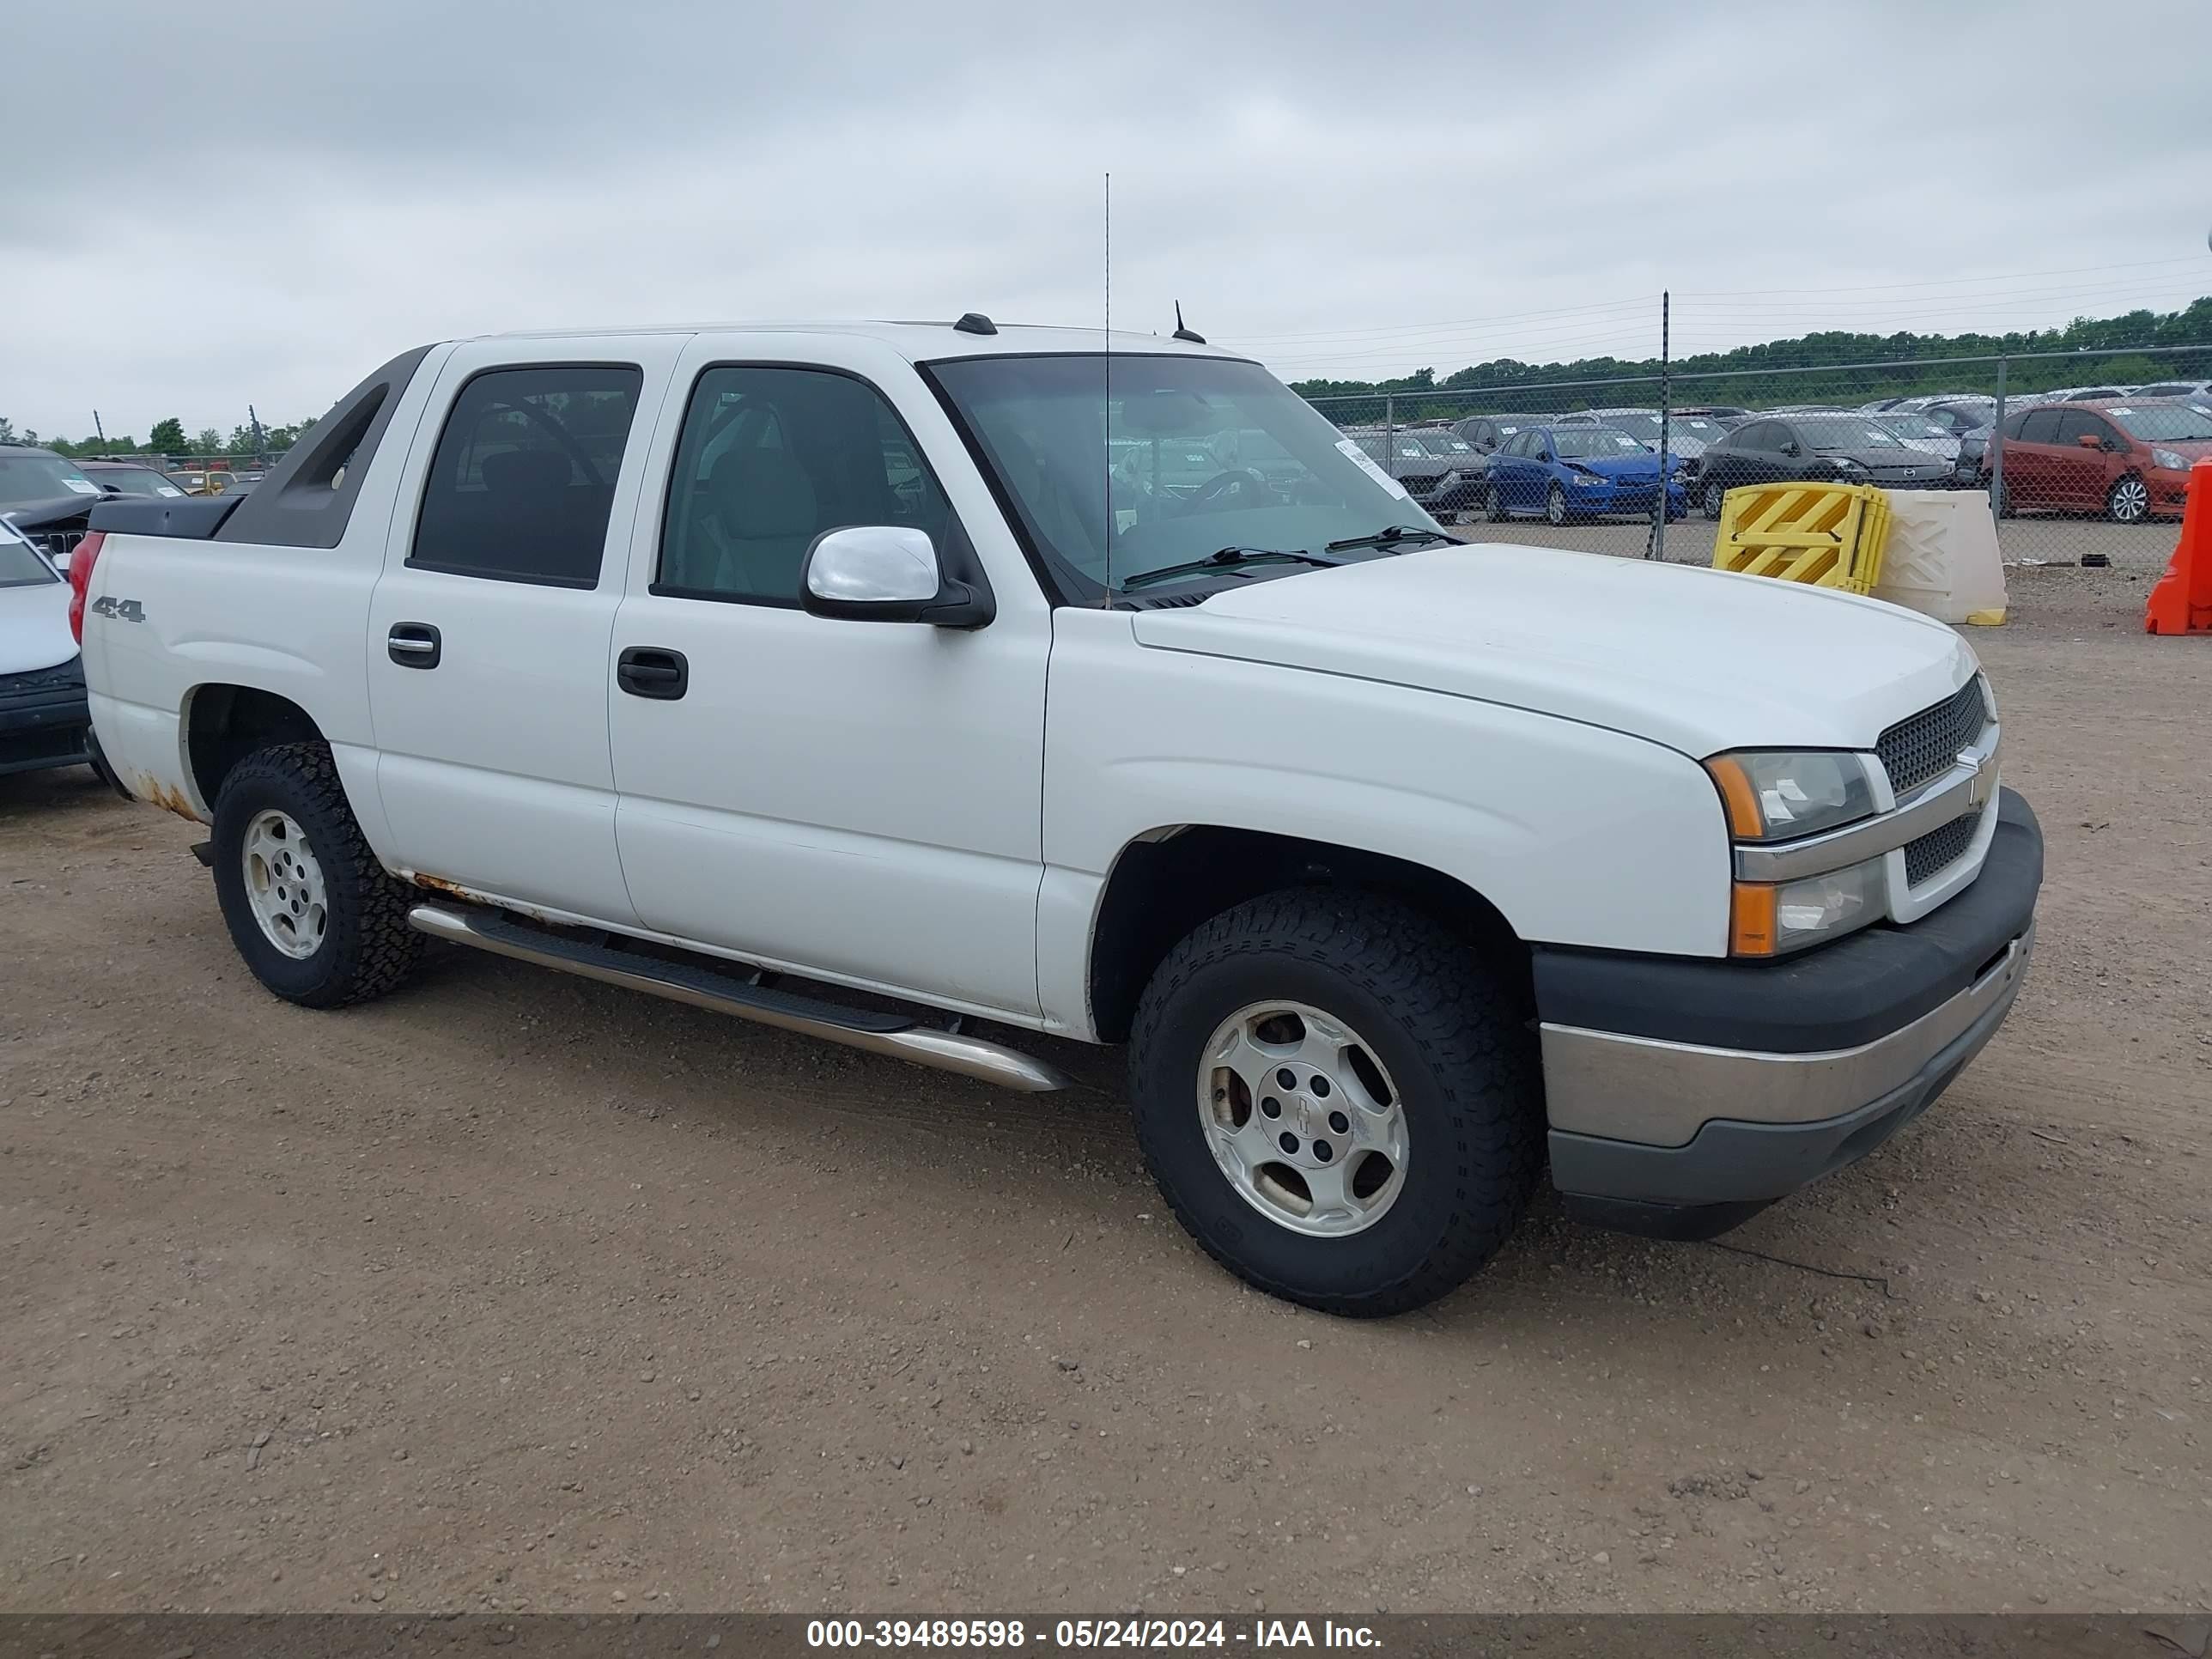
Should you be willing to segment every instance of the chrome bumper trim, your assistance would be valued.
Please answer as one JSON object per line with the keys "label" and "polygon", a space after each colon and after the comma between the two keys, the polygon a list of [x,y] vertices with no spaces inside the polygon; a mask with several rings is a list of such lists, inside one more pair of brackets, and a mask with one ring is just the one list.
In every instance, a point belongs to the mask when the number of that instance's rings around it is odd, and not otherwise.
{"label": "chrome bumper trim", "polygon": [[1550,1024],[1540,1027],[1549,1121],[1553,1130],[1656,1146],[1686,1145],[1707,1121],[1717,1119],[1782,1124],[1813,1122],[1855,1110],[1910,1081],[1931,1059],[1982,1020],[1993,1030],[2016,995],[2033,952],[2033,923],[1983,975],[1955,996],[1898,1030],[1855,1048],[1796,1054],[1712,1048]]}
{"label": "chrome bumper trim", "polygon": [[1786,881],[1844,868],[1888,853],[1983,806],[1995,796],[1998,786],[1997,763],[2001,732],[1992,721],[1950,770],[1898,802],[1893,810],[1828,832],[1778,845],[1738,843],[1735,855],[1738,879],[1765,883]]}

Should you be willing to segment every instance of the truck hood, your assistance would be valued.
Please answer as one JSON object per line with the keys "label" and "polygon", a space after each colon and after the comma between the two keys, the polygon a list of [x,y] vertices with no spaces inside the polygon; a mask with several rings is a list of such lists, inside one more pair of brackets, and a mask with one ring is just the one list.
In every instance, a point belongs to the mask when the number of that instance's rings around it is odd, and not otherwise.
{"label": "truck hood", "polygon": [[1978,671],[1974,654],[1948,627],[1888,604],[1764,577],[1529,546],[1486,543],[1433,550],[1255,582],[1188,607],[1139,611],[1131,620],[1139,644],[1401,684],[1527,709],[1632,733],[1700,758],[1731,748],[1871,748],[1885,727],[1948,696]]}
{"label": "truck hood", "polygon": [[79,651],[67,620],[71,591],[65,583],[58,582],[0,588],[0,677],[52,667],[71,659]]}

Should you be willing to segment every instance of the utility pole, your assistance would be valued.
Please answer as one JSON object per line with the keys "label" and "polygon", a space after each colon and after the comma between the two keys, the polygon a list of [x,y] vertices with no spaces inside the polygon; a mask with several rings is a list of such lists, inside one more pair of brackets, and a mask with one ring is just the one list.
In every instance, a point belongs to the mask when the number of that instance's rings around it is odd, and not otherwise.
{"label": "utility pole", "polygon": [[106,445],[104,429],[99,412],[95,408],[93,411],[94,416],[95,430],[100,447],[104,448]]}
{"label": "utility pole", "polygon": [[249,419],[254,443],[254,458],[257,463],[266,463],[266,447],[264,432],[253,406],[249,403]]}
{"label": "utility pole", "polygon": [[2008,358],[2001,355],[1997,365],[1996,397],[1989,446],[1992,479],[1990,497],[1993,520],[2001,526],[2002,513],[2004,459],[2004,426],[2007,416],[2007,385]]}
{"label": "utility pole", "polygon": [[1671,386],[1670,370],[1670,291],[1662,291],[1662,373],[1658,488],[1651,534],[1646,552],[1649,558],[1663,561],[1667,521],[1670,495],[1668,473],[1669,459]]}

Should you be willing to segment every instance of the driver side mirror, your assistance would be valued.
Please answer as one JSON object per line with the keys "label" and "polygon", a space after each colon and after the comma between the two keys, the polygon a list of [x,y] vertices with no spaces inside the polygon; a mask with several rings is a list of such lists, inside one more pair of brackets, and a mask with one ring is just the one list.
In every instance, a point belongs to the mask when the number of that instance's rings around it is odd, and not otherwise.
{"label": "driver side mirror", "polygon": [[808,550],[800,570],[801,605],[810,614],[834,619],[923,623],[969,630],[987,625],[995,617],[995,603],[987,586],[959,580],[945,572],[937,550],[927,533],[913,527],[876,526],[837,528],[819,534]]}

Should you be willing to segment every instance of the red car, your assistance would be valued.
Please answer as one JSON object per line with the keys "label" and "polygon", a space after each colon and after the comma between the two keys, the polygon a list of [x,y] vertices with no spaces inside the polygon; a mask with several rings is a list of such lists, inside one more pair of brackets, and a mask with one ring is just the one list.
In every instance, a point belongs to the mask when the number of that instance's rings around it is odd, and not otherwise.
{"label": "red car", "polygon": [[[2116,398],[2042,404],[2008,415],[2004,425],[2002,511],[2046,510],[2079,516],[2100,516],[2122,524],[2181,515],[2190,466],[2212,452],[2212,414],[2185,400]],[[1985,458],[1981,477],[1987,483],[1991,471]]]}

